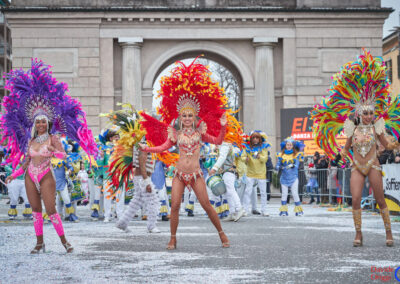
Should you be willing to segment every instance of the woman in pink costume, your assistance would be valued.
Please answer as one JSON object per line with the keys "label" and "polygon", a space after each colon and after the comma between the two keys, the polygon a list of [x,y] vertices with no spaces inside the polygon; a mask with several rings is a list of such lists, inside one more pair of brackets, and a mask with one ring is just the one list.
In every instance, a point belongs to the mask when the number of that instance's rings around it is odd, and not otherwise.
{"label": "woman in pink costume", "polygon": [[66,239],[61,219],[55,208],[55,179],[53,175],[51,164],[51,157],[66,159],[66,154],[56,132],[65,134],[79,142],[85,151],[91,154],[96,154],[96,146],[90,130],[88,130],[84,113],[79,102],[66,95],[67,86],[63,83],[59,83],[52,77],[48,66],[37,60],[32,60],[32,68],[26,72],[21,69],[12,71],[7,76],[6,87],[11,93],[3,99],[3,106],[5,111],[0,121],[4,139],[8,138],[8,148],[11,153],[6,162],[12,163],[14,168],[20,159],[24,159],[24,165],[7,178],[6,183],[25,173],[25,184],[28,198],[33,210],[34,227],[37,239],[37,243],[31,253],[45,252],[45,245],[43,239],[42,199],[45,206],[46,211],[67,253],[71,253],[74,249]]}

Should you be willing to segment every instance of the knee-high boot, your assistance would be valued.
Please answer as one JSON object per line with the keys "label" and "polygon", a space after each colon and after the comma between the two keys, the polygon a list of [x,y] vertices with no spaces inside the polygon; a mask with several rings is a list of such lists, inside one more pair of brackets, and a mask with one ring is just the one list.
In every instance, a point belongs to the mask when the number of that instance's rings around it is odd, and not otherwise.
{"label": "knee-high boot", "polygon": [[[362,222],[361,215],[362,209],[353,209],[353,215],[354,225],[356,232],[360,232],[361,234],[361,228]],[[356,247],[362,246],[362,235],[360,240],[354,240],[353,242],[353,246]]]}
{"label": "knee-high boot", "polygon": [[[381,214],[384,224],[386,232],[387,233],[391,233],[391,222],[388,208],[387,207],[383,209],[381,209]],[[386,241],[386,245],[390,247],[393,246],[393,239],[387,239]]]}

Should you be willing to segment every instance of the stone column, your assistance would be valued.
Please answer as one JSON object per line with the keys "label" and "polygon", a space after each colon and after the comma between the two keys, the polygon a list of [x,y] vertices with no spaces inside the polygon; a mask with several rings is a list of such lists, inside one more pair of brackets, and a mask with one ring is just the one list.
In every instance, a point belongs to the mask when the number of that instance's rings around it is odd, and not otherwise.
{"label": "stone column", "polygon": [[254,38],[253,42],[256,54],[255,59],[255,110],[254,108],[255,119],[254,124],[256,129],[264,131],[268,135],[270,144],[274,147],[276,147],[276,130],[275,107],[274,80],[273,50],[278,38]]}
{"label": "stone column", "polygon": [[118,41],[122,48],[122,103],[129,103],[133,104],[136,109],[142,109],[142,103],[141,90],[142,86],[141,63],[141,48],[143,40],[142,38],[119,38]]}

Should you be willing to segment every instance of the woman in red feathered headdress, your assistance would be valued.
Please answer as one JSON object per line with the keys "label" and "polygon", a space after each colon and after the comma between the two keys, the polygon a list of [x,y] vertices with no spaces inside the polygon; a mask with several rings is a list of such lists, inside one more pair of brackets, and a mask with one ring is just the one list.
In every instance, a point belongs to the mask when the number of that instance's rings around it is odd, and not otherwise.
{"label": "woman in red feathered headdress", "polygon": [[[195,60],[188,66],[181,62],[179,66],[173,69],[170,76],[162,78],[160,94],[162,101],[158,111],[162,118],[161,122],[142,112],[143,120],[142,125],[147,132],[146,137],[150,147],[140,145],[143,151],[155,153],[160,153],[167,150],[176,144],[180,151],[180,157],[176,164],[172,186],[171,216],[170,220],[171,238],[166,249],[176,249],[176,233],[179,220],[179,210],[185,186],[193,189],[201,205],[218,231],[223,247],[229,247],[229,241],[222,229],[217,213],[211,205],[208,198],[205,181],[199,163],[201,143],[206,142],[219,145],[223,142],[227,126],[227,118],[225,112],[226,98],[223,94],[223,89],[219,87],[218,83],[211,80],[209,71],[204,65],[196,64]],[[179,128],[178,132],[169,124],[174,122],[178,119]]]}

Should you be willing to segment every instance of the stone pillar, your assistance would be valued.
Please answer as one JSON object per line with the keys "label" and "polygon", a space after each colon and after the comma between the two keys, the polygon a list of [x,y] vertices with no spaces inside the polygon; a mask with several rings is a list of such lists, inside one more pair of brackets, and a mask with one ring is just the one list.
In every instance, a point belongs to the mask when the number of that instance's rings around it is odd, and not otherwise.
{"label": "stone pillar", "polygon": [[141,92],[142,86],[141,63],[141,48],[143,40],[142,38],[119,38],[118,41],[122,48],[122,103],[129,103],[133,104],[136,109],[142,109],[142,101]]}
{"label": "stone pillar", "polygon": [[277,38],[254,38],[253,42],[256,54],[255,59],[255,106],[254,113],[256,118],[254,122],[255,128],[263,131],[268,135],[270,144],[274,147],[276,147],[276,130],[275,107],[274,80],[273,49],[276,42],[278,41]]}

